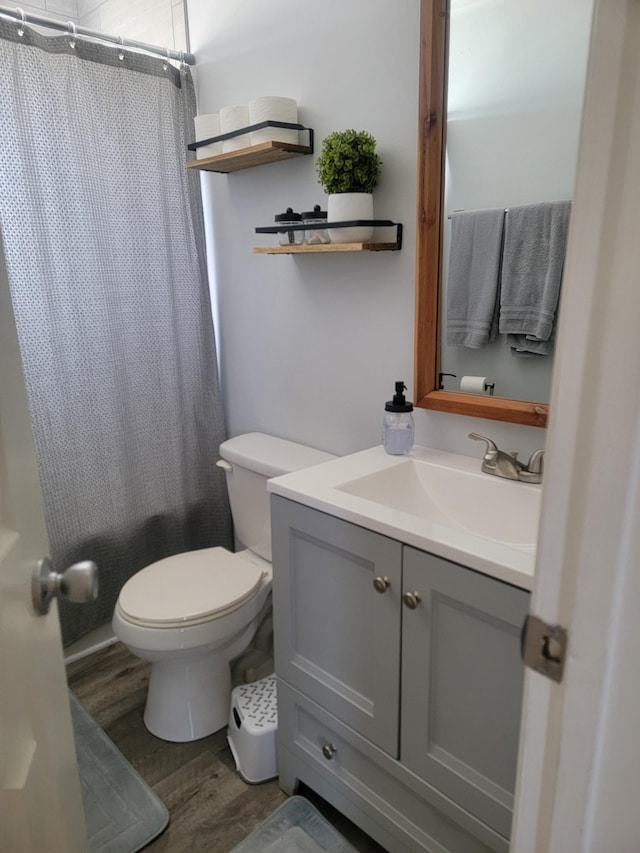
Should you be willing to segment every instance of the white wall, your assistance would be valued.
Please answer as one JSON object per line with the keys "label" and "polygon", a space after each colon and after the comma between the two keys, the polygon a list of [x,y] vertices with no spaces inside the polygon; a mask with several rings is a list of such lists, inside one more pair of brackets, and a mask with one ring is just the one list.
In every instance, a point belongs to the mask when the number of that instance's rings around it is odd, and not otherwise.
{"label": "white wall", "polygon": [[78,11],[77,23],[89,29],[112,35],[121,35],[126,38],[161,47],[167,47],[177,50],[186,50],[186,27],[183,0],[76,0]]}
{"label": "white wall", "polygon": [[[28,18],[33,15],[69,22],[109,35],[115,35],[161,47],[167,47],[177,50],[187,51],[185,12],[183,0],[32,0],[21,6]],[[60,34],[44,29],[40,30],[48,35]]]}
{"label": "white wall", "polygon": [[[376,216],[403,222],[405,241],[401,252],[340,255],[279,256],[252,255],[252,248],[271,238],[254,234],[255,226],[272,224],[274,214],[291,206],[298,211],[326,201],[315,175],[314,156],[227,175],[203,173],[212,282],[217,294],[220,365],[229,432],[233,434],[258,429],[341,454],[379,444],[384,404],[398,379],[413,385],[413,360],[419,0],[325,0],[320,4],[286,0],[188,0],[190,44],[198,62],[195,71],[200,113],[263,95],[284,95],[298,99],[300,121],[316,131],[316,153],[323,137],[331,131],[350,127],[367,130],[376,137],[383,162],[382,180],[374,195]],[[545,443],[542,430],[421,411],[415,411],[417,442],[477,456],[479,448],[465,437],[471,429],[490,434],[508,449],[526,454]]]}
{"label": "white wall", "polygon": [[[28,17],[32,15],[67,21],[72,20],[77,23],[78,21],[78,7],[77,0],[30,0],[29,4],[22,4],[20,7]],[[19,13],[16,8],[8,4],[3,4],[12,9],[16,9],[16,17],[19,18]]]}

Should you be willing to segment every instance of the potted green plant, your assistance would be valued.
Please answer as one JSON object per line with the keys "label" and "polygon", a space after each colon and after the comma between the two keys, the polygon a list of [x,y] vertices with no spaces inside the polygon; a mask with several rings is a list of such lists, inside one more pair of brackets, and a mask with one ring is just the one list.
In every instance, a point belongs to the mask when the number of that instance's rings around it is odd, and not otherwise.
{"label": "potted green plant", "polygon": [[[373,198],[372,193],[378,182],[382,162],[376,151],[376,139],[368,132],[350,129],[342,131],[334,131],[324,138],[316,165],[318,180],[328,196],[327,218],[329,222],[373,219]],[[332,242],[364,242],[372,238],[373,226],[363,226],[328,230]]]}

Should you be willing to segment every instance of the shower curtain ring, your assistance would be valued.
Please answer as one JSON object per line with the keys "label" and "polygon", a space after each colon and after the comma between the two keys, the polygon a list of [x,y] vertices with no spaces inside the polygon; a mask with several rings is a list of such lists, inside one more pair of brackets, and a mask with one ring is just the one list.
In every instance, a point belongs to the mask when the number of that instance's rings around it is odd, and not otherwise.
{"label": "shower curtain ring", "polygon": [[76,46],[76,26],[74,22],[70,21],[69,20],[68,24],[71,37],[69,42],[69,46],[74,50]]}
{"label": "shower curtain ring", "polygon": [[166,54],[166,58],[164,62],[163,63],[163,70],[167,70],[170,57],[169,55],[170,51],[168,47],[166,47],[165,50]]}
{"label": "shower curtain ring", "polygon": [[19,24],[18,30],[18,34],[21,38],[25,33],[25,26],[27,22],[27,17],[23,9],[18,7],[16,10],[17,14],[16,20]]}
{"label": "shower curtain ring", "polygon": [[119,36],[120,47],[118,55],[118,59],[123,62],[125,58],[125,56],[124,37],[123,36]]}

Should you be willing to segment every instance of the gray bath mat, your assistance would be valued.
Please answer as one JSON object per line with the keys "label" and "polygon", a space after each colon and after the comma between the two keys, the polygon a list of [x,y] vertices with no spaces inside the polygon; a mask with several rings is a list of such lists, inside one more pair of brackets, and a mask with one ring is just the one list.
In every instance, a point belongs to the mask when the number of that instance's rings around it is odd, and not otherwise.
{"label": "gray bath mat", "polygon": [[286,801],[248,837],[232,849],[231,853],[322,853],[327,850],[333,853],[356,853],[356,849],[333,828],[310,802],[301,796],[293,796]]}
{"label": "gray bath mat", "polygon": [[71,710],[87,833],[88,853],[132,853],[141,849],[164,830],[170,818],[167,808],[124,757],[74,695],[70,693]]}

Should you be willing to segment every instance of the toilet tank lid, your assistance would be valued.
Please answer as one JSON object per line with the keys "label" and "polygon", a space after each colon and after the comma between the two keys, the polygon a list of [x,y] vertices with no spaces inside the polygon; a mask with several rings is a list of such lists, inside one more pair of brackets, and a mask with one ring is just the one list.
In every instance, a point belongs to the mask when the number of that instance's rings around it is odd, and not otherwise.
{"label": "toilet tank lid", "polygon": [[274,477],[323,463],[336,458],[334,455],[287,440],[257,432],[232,437],[220,445],[220,456],[230,463],[243,467],[267,477]]}

